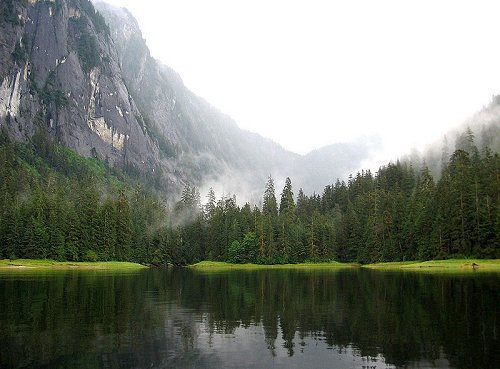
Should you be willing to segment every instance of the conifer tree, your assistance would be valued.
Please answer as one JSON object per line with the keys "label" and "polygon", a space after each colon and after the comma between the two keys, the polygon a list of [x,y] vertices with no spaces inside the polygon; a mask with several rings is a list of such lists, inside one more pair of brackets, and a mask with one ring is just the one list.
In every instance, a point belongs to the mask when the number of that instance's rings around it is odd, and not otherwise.
{"label": "conifer tree", "polygon": [[281,261],[286,263],[290,260],[291,254],[291,248],[294,243],[297,242],[296,237],[296,233],[294,224],[296,220],[295,209],[295,205],[291,181],[289,177],[287,177],[285,183],[281,196],[280,206],[279,210],[280,214],[280,227],[279,240]]}
{"label": "conifer tree", "polygon": [[216,198],[215,193],[212,187],[211,186],[207,195],[207,202],[205,206],[205,216],[207,220],[210,220],[214,213],[216,206]]}
{"label": "conifer tree", "polygon": [[128,260],[131,250],[130,250],[132,242],[132,226],[131,211],[129,201],[125,193],[125,189],[123,187],[120,191],[117,204],[116,219],[116,256],[118,260]]}
{"label": "conifer tree", "polygon": [[261,235],[264,249],[263,252],[264,256],[269,262],[273,262],[276,256],[276,238],[276,224],[278,213],[277,201],[275,194],[274,182],[271,176],[269,176],[264,194],[262,212],[262,235]]}

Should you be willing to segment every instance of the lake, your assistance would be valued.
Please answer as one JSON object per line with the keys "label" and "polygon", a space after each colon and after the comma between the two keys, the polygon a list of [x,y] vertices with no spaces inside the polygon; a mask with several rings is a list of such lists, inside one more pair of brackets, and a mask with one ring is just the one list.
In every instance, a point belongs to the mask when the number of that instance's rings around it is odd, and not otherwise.
{"label": "lake", "polygon": [[357,269],[321,270],[269,270],[206,272],[181,268],[140,270],[135,272],[83,271],[24,271],[12,270],[0,272],[0,368],[347,368],[499,368],[500,303],[500,274],[426,274],[407,272],[388,272]]}

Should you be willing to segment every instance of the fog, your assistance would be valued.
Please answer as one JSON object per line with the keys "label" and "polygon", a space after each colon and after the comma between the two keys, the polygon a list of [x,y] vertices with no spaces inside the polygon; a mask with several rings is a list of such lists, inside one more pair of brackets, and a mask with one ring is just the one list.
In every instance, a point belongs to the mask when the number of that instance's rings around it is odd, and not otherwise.
{"label": "fog", "polygon": [[353,140],[362,135],[378,134],[382,138],[383,149],[379,159],[383,161],[437,139],[449,128],[462,122],[500,92],[499,74],[500,50],[496,45],[500,27],[497,17],[500,12],[500,3],[496,1],[427,1],[411,2],[389,1],[271,1],[236,2],[227,0],[200,1],[106,0],[113,4],[128,7],[138,20],[153,56],[177,70],[189,88],[235,119],[240,126],[270,138],[292,151],[303,154],[326,145]]}

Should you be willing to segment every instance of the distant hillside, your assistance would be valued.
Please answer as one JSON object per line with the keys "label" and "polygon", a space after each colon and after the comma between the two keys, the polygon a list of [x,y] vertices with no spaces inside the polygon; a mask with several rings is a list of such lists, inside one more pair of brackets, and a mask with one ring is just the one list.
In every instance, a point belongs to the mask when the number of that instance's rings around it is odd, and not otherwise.
{"label": "distant hillside", "polygon": [[293,177],[296,183],[300,183],[305,192],[310,194],[314,192],[319,193],[323,190],[325,185],[335,183],[337,179],[344,180],[361,168],[363,162],[379,151],[381,144],[380,139],[373,137],[368,138],[361,138],[356,141],[347,143],[339,143],[331,145],[312,151],[306,155],[299,158],[295,161],[293,172]]}
{"label": "distant hillside", "polygon": [[475,145],[480,153],[484,153],[486,146],[495,153],[500,153],[500,96],[493,96],[491,102],[466,120],[445,134],[440,141],[430,143],[421,155],[415,154],[403,157],[402,160],[411,162],[417,168],[421,168],[427,166],[435,178],[439,178],[441,173],[443,163],[447,163],[453,152],[457,149],[471,150],[467,146],[467,129],[473,137]]}

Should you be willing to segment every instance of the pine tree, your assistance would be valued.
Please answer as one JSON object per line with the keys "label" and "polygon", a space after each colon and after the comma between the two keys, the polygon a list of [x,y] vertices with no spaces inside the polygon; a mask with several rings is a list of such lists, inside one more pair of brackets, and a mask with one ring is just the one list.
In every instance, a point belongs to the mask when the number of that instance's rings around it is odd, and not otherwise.
{"label": "pine tree", "polygon": [[97,241],[96,239],[97,229],[97,215],[99,200],[99,194],[95,183],[92,179],[88,179],[83,183],[74,183],[77,202],[76,210],[79,226],[78,231],[79,233],[77,237],[79,242],[78,247],[79,260],[85,260],[87,252],[94,249]]}
{"label": "pine tree", "polygon": [[479,257],[496,258],[500,257],[500,247],[499,243],[500,235],[500,217],[498,209],[499,204],[500,192],[499,177],[500,179],[500,158],[497,153],[493,155],[489,147],[485,147],[483,151],[483,157],[479,171],[476,167],[474,171],[480,178],[476,180],[475,187],[475,205],[477,224],[477,239],[474,251],[474,255]]}
{"label": "pine tree", "polygon": [[131,211],[129,201],[125,193],[125,189],[123,187],[120,191],[117,204],[116,221],[116,256],[118,260],[128,260],[131,252],[132,236],[132,226]]}
{"label": "pine tree", "polygon": [[115,260],[117,243],[117,234],[116,230],[117,222],[117,217],[115,203],[112,199],[108,198],[99,208],[98,219],[97,244],[97,250],[99,259],[104,260]]}
{"label": "pine tree", "polygon": [[216,205],[216,198],[215,193],[212,187],[211,186],[207,195],[207,202],[205,205],[205,216],[207,220],[210,220],[213,215],[215,211]]}
{"label": "pine tree", "polygon": [[424,166],[421,172],[414,194],[413,199],[415,215],[414,216],[414,236],[417,249],[417,258],[423,260],[432,259],[437,253],[433,246],[430,229],[432,231],[434,214],[434,206],[435,187],[434,180],[427,166]]}
{"label": "pine tree", "polygon": [[269,176],[265,191],[263,200],[262,219],[263,221],[262,240],[264,244],[264,257],[270,262],[274,262],[277,255],[276,244],[277,237],[276,236],[276,223],[278,215],[278,211],[277,202],[275,194],[274,182],[271,176]]}
{"label": "pine tree", "polygon": [[47,202],[47,229],[49,240],[49,244],[48,257],[55,260],[64,261],[66,252],[65,247],[66,215],[65,217],[63,204],[66,199],[64,192],[62,190],[62,185],[58,184],[54,173],[50,173],[47,177],[45,190],[48,195]]}
{"label": "pine tree", "polygon": [[285,183],[281,196],[280,206],[279,209],[280,215],[284,215],[293,218],[295,214],[295,205],[294,198],[291,181],[289,177],[287,177]]}
{"label": "pine tree", "polygon": [[67,260],[74,261],[80,261],[80,255],[79,251],[82,243],[81,236],[81,232],[80,219],[76,210],[74,206],[71,206],[67,213],[67,231],[65,239],[66,239],[66,254],[65,256]]}
{"label": "pine tree", "polygon": [[291,181],[287,176],[284,188],[282,192],[279,210],[280,226],[279,240],[280,248],[281,262],[286,263],[290,261],[291,253],[291,248],[294,242],[297,242],[294,224],[296,222],[295,205]]}
{"label": "pine tree", "polygon": [[21,209],[19,205],[14,203],[4,208],[5,211],[3,219],[4,226],[2,231],[2,235],[4,242],[4,254],[6,258],[14,259],[23,255],[22,245],[23,231],[24,226],[22,220]]}
{"label": "pine tree", "polygon": [[472,237],[473,231],[472,229],[474,216],[473,195],[473,184],[470,159],[468,153],[463,150],[456,150],[450,160],[449,168],[450,172],[450,189],[452,202],[450,211],[451,219],[451,250],[453,254],[458,254],[464,256],[470,256],[472,247]]}
{"label": "pine tree", "polygon": [[275,194],[274,181],[270,175],[269,177],[266,186],[264,194],[262,212],[264,216],[269,216],[273,218],[276,218],[278,214],[277,202]]}
{"label": "pine tree", "polygon": [[437,185],[434,199],[434,206],[436,211],[432,231],[432,235],[433,249],[436,249],[435,257],[439,259],[446,258],[451,254],[451,233],[452,223],[451,218],[452,202],[450,189],[451,185],[450,173],[448,168],[445,168]]}

